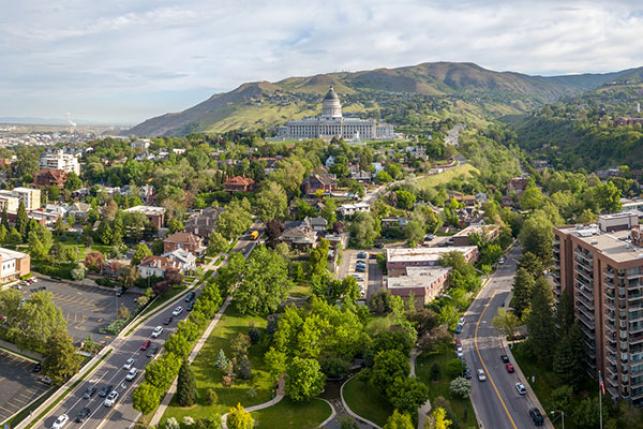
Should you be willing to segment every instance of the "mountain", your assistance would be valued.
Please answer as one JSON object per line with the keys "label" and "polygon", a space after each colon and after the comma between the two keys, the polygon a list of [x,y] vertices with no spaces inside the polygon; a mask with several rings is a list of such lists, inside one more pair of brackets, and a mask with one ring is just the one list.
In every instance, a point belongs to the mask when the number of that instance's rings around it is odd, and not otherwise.
{"label": "mountain", "polygon": [[401,127],[411,129],[425,123],[459,114],[471,115],[478,118],[519,114],[566,96],[571,96],[641,72],[642,68],[613,73],[543,77],[511,72],[498,72],[485,69],[473,63],[436,62],[390,69],[385,68],[367,71],[320,74],[308,77],[292,77],[276,82],[261,82],[245,83],[231,92],[215,94],[205,101],[178,113],[170,113],[149,119],[127,131],[126,134],[151,136],[168,135],[183,135],[195,132],[219,132],[239,128],[253,129],[263,127],[274,127],[287,121],[319,113],[321,97],[331,84],[342,99],[345,112],[356,116],[372,116],[388,120]]}

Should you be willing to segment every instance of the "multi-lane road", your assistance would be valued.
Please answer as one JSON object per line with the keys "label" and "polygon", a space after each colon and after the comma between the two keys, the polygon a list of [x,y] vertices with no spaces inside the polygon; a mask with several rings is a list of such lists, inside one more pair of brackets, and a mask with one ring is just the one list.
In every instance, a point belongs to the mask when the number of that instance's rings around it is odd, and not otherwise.
{"label": "multi-lane road", "polygon": [[[147,357],[147,351],[142,351],[141,346],[148,339],[152,341],[152,347],[156,346],[161,347],[166,339],[176,328],[178,322],[186,317],[189,313],[185,310],[173,319],[172,323],[168,327],[162,323],[171,315],[174,308],[179,305],[185,308],[185,304],[182,299],[177,299],[176,304],[146,320],[128,337],[117,338],[111,345],[113,351],[99,368],[95,372],[92,378],[81,383],[39,424],[40,428],[50,428],[58,416],[65,414],[69,415],[70,421],[65,427],[69,426],[78,429],[125,429],[133,426],[140,414],[132,406],[131,392],[145,376],[142,370],[132,382],[126,380],[127,372],[123,366],[129,358],[134,359],[133,367],[144,370],[146,364],[152,360]],[[104,398],[99,397],[98,393],[103,387],[111,385],[118,392],[119,398],[113,407],[104,407]],[[233,251],[240,252],[247,256],[258,242],[250,240],[240,240]],[[91,414],[81,423],[71,423],[84,408],[89,408]],[[97,387],[97,393],[89,399],[83,399],[83,394],[89,386]],[[152,330],[157,326],[163,326],[164,330],[157,339],[151,338]],[[194,290],[199,292],[200,286]]]}
{"label": "multi-lane road", "polygon": [[[500,265],[469,308],[465,315],[465,324],[462,332],[459,336],[462,342],[465,361],[472,374],[472,390],[471,397],[480,427],[484,429],[527,429],[536,427],[529,414],[529,410],[536,407],[544,414],[528,384],[523,378],[519,369],[514,373],[508,373],[500,356],[507,353],[502,340],[502,334],[495,329],[491,322],[498,309],[505,305],[510,293],[518,259],[520,255],[520,247],[514,247],[506,257],[506,262]],[[519,381],[527,386],[527,394],[522,397],[514,387]],[[488,380],[481,382],[477,379],[476,372],[482,368]],[[543,427],[551,429],[551,425],[547,419]]]}

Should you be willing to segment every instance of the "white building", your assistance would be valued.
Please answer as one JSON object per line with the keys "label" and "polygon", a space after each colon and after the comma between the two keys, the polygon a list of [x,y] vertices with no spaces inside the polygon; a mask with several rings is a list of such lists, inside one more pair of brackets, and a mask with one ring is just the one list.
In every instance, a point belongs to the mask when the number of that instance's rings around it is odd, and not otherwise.
{"label": "white building", "polygon": [[345,204],[340,206],[337,210],[343,217],[351,216],[357,213],[362,212],[369,212],[370,208],[369,204],[360,202],[353,204]]}
{"label": "white building", "polygon": [[47,151],[42,154],[40,158],[40,167],[45,168],[62,170],[68,173],[74,172],[75,174],[80,175],[80,165],[76,156],[72,154],[68,154],[60,149],[55,151]]}
{"label": "white building", "polygon": [[335,137],[356,140],[367,140],[390,139],[395,138],[393,126],[386,123],[381,123],[374,119],[346,118],[342,116],[342,107],[339,98],[331,85],[323,100],[322,114],[318,117],[290,121],[284,126],[280,128],[278,137],[285,139],[303,139],[314,138],[331,139]]}
{"label": "white building", "polygon": [[14,196],[23,201],[26,210],[29,211],[37,209],[41,207],[41,193],[40,189],[22,187],[14,188],[12,192]]}
{"label": "white building", "polygon": [[194,270],[196,267],[196,256],[190,252],[184,249],[176,249],[176,250],[169,252],[163,254],[162,256],[166,257],[174,261],[176,265],[180,272],[185,272]]}
{"label": "white building", "polygon": [[15,196],[12,191],[4,190],[0,190],[0,212],[5,211],[12,213],[17,213],[19,205],[19,198]]}

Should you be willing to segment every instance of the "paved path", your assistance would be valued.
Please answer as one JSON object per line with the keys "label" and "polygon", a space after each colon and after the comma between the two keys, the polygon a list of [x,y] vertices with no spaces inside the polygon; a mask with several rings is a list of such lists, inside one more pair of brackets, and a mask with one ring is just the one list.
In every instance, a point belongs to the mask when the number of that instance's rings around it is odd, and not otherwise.
{"label": "paved path", "polygon": [[[425,422],[427,414],[430,413],[432,407],[429,399],[422,406],[418,408],[418,420],[417,429],[424,429]],[[409,360],[410,366],[410,377],[416,377],[416,363],[417,357],[423,352],[414,348],[410,352]]]}

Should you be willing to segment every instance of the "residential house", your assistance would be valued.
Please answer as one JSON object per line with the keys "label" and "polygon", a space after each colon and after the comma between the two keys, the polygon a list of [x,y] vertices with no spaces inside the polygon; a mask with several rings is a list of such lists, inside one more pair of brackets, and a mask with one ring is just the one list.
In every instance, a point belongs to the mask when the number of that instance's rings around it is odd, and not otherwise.
{"label": "residential house", "polygon": [[192,213],[187,221],[184,229],[185,231],[205,239],[207,239],[216,227],[216,223],[219,215],[222,213],[223,209],[218,207],[209,207]]}
{"label": "residential house", "polygon": [[508,194],[514,193],[518,195],[522,194],[526,188],[529,182],[529,178],[526,176],[513,177],[508,184],[507,189]]}
{"label": "residential house", "polygon": [[324,172],[319,173],[315,173],[305,178],[302,184],[302,188],[303,192],[307,195],[315,195],[319,192],[326,194],[331,193],[336,185],[336,176],[328,174]]}
{"label": "residential house", "polygon": [[255,182],[253,179],[240,176],[235,176],[227,179],[224,184],[224,190],[228,192],[251,192],[254,188]]}
{"label": "residential house", "polygon": [[185,250],[194,254],[200,254],[205,249],[202,238],[189,232],[177,232],[170,235],[163,240],[164,252],[170,252],[180,249]]}
{"label": "residential house", "polygon": [[192,253],[184,249],[179,248],[172,251],[165,253],[161,256],[169,258],[176,263],[176,268],[182,273],[193,271],[196,267],[196,256]]}
{"label": "residential house", "polygon": [[138,267],[138,273],[141,278],[147,278],[154,277],[161,278],[165,277],[166,271],[174,269],[175,270],[180,270],[180,263],[176,260],[167,256],[148,256],[142,260]]}
{"label": "residential house", "polygon": [[59,188],[63,188],[66,182],[68,177],[68,173],[62,169],[58,169],[42,168],[34,178],[34,185],[41,187],[48,187],[55,186]]}
{"label": "residential house", "polygon": [[311,224],[308,217],[303,221],[287,221],[284,225],[284,230],[278,240],[281,242],[287,243],[292,248],[300,250],[306,250],[315,247],[317,239],[317,233]]}
{"label": "residential house", "polygon": [[349,204],[345,204],[339,207],[337,210],[343,217],[348,217],[360,212],[370,212],[370,205],[366,203],[361,203]]}
{"label": "residential house", "polygon": [[68,214],[72,216],[76,219],[86,219],[88,214],[91,209],[91,205],[86,203],[80,202],[76,202],[68,206]]}
{"label": "residential house", "polygon": [[328,222],[325,218],[321,217],[315,217],[311,218],[306,218],[307,222],[312,226],[313,230],[319,233],[324,233],[327,231],[328,227]]}
{"label": "residential house", "polygon": [[473,245],[472,239],[474,234],[480,236],[486,240],[490,241],[496,239],[500,234],[500,227],[496,225],[472,224],[452,236],[449,241],[452,244],[456,246],[464,246]]}
{"label": "residential house", "polygon": [[126,212],[133,213],[143,213],[149,220],[152,225],[157,229],[161,229],[164,224],[165,208],[161,207],[140,205],[139,206],[135,206],[125,210]]}

